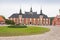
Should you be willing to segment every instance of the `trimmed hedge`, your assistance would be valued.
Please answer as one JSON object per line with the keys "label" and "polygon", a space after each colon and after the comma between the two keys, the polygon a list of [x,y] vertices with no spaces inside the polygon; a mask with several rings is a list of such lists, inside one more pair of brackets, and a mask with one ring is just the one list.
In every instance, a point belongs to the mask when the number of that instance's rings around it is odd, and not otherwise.
{"label": "trimmed hedge", "polygon": [[11,25],[13,26],[8,26],[8,28],[27,28],[27,26],[23,25]]}

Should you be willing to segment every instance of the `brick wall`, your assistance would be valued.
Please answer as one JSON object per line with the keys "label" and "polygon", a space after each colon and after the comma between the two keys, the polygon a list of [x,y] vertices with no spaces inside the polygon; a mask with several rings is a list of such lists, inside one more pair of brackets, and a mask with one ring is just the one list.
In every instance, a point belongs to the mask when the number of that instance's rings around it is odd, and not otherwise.
{"label": "brick wall", "polygon": [[47,25],[45,24],[49,25],[50,23],[50,19],[41,18],[43,19],[37,18],[10,18],[11,21],[12,19],[15,23],[19,24],[17,23],[29,24],[31,23],[32,25],[36,24],[35,25],[41,24],[42,25]]}

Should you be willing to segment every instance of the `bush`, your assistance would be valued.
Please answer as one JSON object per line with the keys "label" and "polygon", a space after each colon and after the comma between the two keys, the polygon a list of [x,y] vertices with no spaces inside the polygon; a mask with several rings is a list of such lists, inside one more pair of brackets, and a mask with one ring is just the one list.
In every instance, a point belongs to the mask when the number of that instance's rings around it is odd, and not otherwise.
{"label": "bush", "polygon": [[5,21],[7,25],[8,24],[14,25],[15,24],[14,21],[10,20],[5,19],[7,20]]}
{"label": "bush", "polygon": [[14,25],[10,26],[7,27],[11,28],[27,28],[27,26],[23,25]]}
{"label": "bush", "polygon": [[54,17],[50,17],[50,25],[52,25],[52,20],[53,22]]}

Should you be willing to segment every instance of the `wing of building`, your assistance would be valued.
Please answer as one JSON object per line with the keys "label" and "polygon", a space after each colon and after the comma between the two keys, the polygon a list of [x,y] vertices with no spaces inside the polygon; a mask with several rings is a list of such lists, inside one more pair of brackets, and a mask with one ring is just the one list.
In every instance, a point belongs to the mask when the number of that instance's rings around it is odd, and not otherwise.
{"label": "wing of building", "polygon": [[54,17],[53,22],[52,20],[52,25],[60,25],[60,15],[56,15],[58,16]]}
{"label": "wing of building", "polygon": [[48,16],[42,13],[42,9],[41,9],[39,14],[36,13],[38,12],[33,12],[32,8],[31,7],[30,12],[25,12],[23,15],[21,8],[19,14],[17,13],[14,14],[9,17],[9,20],[13,20],[16,24],[20,24],[31,25],[29,24],[34,25],[50,25],[50,20]]}
{"label": "wing of building", "polygon": [[59,15],[58,15],[55,17],[54,18],[52,22],[52,25],[60,25],[60,8],[59,11]]}

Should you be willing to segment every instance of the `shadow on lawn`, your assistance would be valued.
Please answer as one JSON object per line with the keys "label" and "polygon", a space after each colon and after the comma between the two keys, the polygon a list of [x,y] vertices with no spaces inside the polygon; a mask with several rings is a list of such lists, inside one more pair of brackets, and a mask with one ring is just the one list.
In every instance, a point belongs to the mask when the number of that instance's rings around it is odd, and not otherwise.
{"label": "shadow on lawn", "polygon": [[11,25],[13,26],[8,26],[8,28],[27,28],[27,26],[23,25]]}

